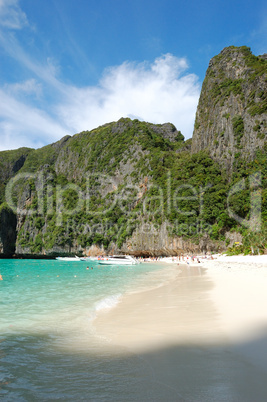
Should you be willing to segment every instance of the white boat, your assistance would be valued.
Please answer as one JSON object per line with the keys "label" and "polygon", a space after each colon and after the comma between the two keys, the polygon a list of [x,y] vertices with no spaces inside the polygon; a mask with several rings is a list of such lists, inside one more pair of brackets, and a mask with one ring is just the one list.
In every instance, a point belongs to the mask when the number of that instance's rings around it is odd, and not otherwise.
{"label": "white boat", "polygon": [[134,257],[127,255],[115,255],[113,256],[105,257],[97,262],[100,264],[103,265],[135,265],[141,263],[134,258]]}
{"label": "white boat", "polygon": [[56,257],[56,260],[61,261],[71,262],[74,261],[84,261],[84,258],[81,258],[77,256],[73,257]]}
{"label": "white boat", "polygon": [[94,257],[88,256],[90,257],[86,257],[85,260],[86,261],[97,261],[101,259],[102,258],[104,257]]}

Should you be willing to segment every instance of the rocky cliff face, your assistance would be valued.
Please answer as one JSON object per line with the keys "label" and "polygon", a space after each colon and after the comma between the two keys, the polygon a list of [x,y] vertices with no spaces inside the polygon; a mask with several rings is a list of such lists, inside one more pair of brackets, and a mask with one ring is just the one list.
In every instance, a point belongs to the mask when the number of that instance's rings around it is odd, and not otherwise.
{"label": "rocky cliff face", "polygon": [[3,205],[0,209],[0,253],[6,256],[10,256],[15,253],[17,233],[16,231],[17,219],[16,214],[7,207],[8,206]]}
{"label": "rocky cliff face", "polygon": [[[223,251],[228,246],[242,243],[238,222],[250,222],[251,201],[249,190],[241,188],[243,192],[229,194],[231,187],[242,178],[260,171],[261,175],[258,202],[262,218],[262,229],[255,236],[247,237],[244,252],[248,252],[252,246],[264,253],[267,248],[267,202],[267,159],[266,120],[267,100],[266,55],[255,58],[247,47],[229,47],[211,60],[204,82],[197,111],[193,139],[185,142],[182,134],[170,123],[159,125],[122,118],[118,122],[108,123],[93,130],[66,137],[55,143],[36,150],[28,149],[0,152],[0,254],[31,254],[38,255],[124,253],[139,255],[174,255],[188,253]],[[239,220],[233,219],[237,215]]]}
{"label": "rocky cliff face", "polygon": [[[81,253],[88,248],[88,245],[103,244],[110,249],[115,243],[116,251],[120,249],[124,241],[138,224],[138,219],[144,198],[153,181],[152,177],[157,169],[161,169],[168,152],[172,153],[181,148],[185,149],[184,136],[170,123],[159,125],[121,118],[118,122],[106,124],[96,129],[65,137],[58,142],[33,151],[29,154],[20,170],[21,179],[15,182],[12,188],[12,196],[17,208],[17,231],[16,254],[56,254]],[[80,205],[75,204],[79,196]],[[136,207],[138,211],[132,212]]]}
{"label": "rocky cliff face", "polygon": [[186,238],[175,236],[171,236],[168,230],[168,223],[164,222],[161,227],[157,229],[150,225],[142,224],[135,230],[131,238],[128,239],[123,245],[120,251],[122,251],[127,254],[132,254],[136,256],[174,256],[186,254],[197,255],[195,254],[203,253],[220,252],[225,251],[226,247],[224,242],[212,240],[208,235],[204,235],[198,243],[193,239]]}
{"label": "rocky cliff face", "polygon": [[240,156],[245,159],[250,160],[254,157],[256,151],[263,148],[267,141],[267,55],[255,57],[248,47],[232,47],[225,48],[218,56],[211,59],[203,85],[198,105],[192,142],[192,154],[206,149],[213,158],[229,171],[233,169],[235,159]]}
{"label": "rocky cliff face", "polygon": [[16,175],[20,170],[23,166],[28,156],[33,150],[29,148],[21,148],[11,151],[6,151],[0,152],[0,205],[4,200],[4,192],[5,186],[10,179]]}

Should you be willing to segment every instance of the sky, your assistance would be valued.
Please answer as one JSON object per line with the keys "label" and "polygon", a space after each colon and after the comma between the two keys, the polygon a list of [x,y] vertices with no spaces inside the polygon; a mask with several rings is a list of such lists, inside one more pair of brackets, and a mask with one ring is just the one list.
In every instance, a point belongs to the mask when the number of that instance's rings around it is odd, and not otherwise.
{"label": "sky", "polygon": [[202,84],[210,59],[227,46],[248,46],[256,56],[267,52],[267,1],[258,0],[107,0],[0,0],[0,151],[25,147],[38,148],[56,141],[65,136],[92,129],[109,122],[116,121],[123,117],[128,117],[159,124],[170,122],[187,138],[192,138],[195,114]]}

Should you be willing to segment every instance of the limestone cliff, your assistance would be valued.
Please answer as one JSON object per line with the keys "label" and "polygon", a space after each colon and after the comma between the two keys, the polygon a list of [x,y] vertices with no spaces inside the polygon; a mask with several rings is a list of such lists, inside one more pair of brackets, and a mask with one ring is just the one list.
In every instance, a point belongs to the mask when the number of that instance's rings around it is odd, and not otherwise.
{"label": "limestone cliff", "polygon": [[201,94],[198,105],[192,142],[192,154],[206,149],[212,158],[219,162],[221,166],[232,171],[235,159],[240,156],[245,159],[251,160],[258,149],[262,149],[267,141],[267,55],[255,57],[248,48],[231,46],[222,50],[220,54],[211,59],[202,88]]}
{"label": "limestone cliff", "polygon": [[5,186],[10,179],[16,175],[20,170],[23,166],[28,156],[33,150],[29,148],[20,148],[16,150],[6,151],[0,152],[0,205],[4,200],[4,192]]}
{"label": "limestone cliff", "polygon": [[[125,118],[73,136],[67,136],[55,143],[36,150],[23,148],[17,150],[0,152],[0,254],[56,255],[63,254],[128,253],[136,255],[171,255],[190,253],[222,251],[236,244],[247,254],[251,249],[267,253],[267,140],[266,55],[254,57],[248,48],[228,47],[211,60],[203,85],[196,116],[195,127],[192,139],[185,141],[183,135],[170,123],[158,125]],[[260,171],[259,189],[257,198],[262,224],[252,236],[248,229],[252,211],[250,192],[242,186],[242,191],[231,192],[232,187],[243,178],[253,176]]]}
{"label": "limestone cliff", "polygon": [[16,215],[7,205],[3,204],[0,209],[0,253],[6,256],[10,256],[15,253],[17,233],[16,232],[17,219]]}

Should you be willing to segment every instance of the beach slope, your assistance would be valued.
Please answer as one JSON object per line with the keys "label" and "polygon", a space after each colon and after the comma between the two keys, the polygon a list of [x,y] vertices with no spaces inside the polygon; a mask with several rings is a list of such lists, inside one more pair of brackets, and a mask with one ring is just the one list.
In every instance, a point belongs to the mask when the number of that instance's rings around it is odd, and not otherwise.
{"label": "beach slope", "polygon": [[263,401],[267,394],[267,306],[267,256],[257,257],[219,257],[213,260],[203,260],[199,265],[178,265],[174,262],[171,267],[166,264],[166,268],[178,271],[175,279],[157,288],[125,295],[117,306],[113,309],[101,312],[93,323],[97,333],[109,346],[115,352],[119,351],[129,357],[138,356],[147,366],[147,383],[155,401],[165,397],[169,400],[215,401]]}

